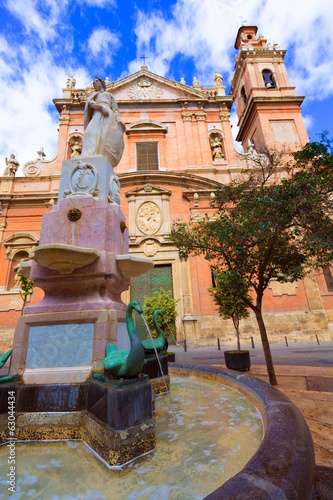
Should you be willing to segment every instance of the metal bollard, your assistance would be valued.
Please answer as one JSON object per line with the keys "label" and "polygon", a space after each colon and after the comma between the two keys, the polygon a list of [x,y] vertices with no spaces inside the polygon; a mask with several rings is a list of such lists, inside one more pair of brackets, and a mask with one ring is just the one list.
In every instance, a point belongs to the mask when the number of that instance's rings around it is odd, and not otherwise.
{"label": "metal bollard", "polygon": [[252,335],[251,338],[251,342],[253,350],[255,347]]}
{"label": "metal bollard", "polygon": [[318,336],[316,333],[317,344],[320,345],[319,338],[318,340]]}
{"label": "metal bollard", "polygon": [[221,350],[220,341],[219,337],[217,340],[218,350]]}
{"label": "metal bollard", "polygon": [[184,342],[184,352],[187,352],[187,344],[185,339]]}
{"label": "metal bollard", "polygon": [[286,345],[288,348],[288,343],[286,335],[285,338]]}

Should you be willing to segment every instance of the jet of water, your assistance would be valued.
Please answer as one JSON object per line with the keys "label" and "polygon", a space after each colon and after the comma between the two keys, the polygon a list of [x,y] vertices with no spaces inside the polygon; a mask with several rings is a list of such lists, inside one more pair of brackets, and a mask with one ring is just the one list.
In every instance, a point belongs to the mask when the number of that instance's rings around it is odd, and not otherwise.
{"label": "jet of water", "polygon": [[186,476],[190,490],[192,490],[191,484],[187,469],[186,464],[185,458],[183,454],[183,450],[184,446],[179,436],[178,427],[173,407],[170,395],[170,391],[168,389],[165,377],[161,363],[159,358],[158,353],[153,340],[151,332],[143,313],[140,313],[141,315],[149,335],[151,340],[154,347],[155,355],[159,365],[160,371],[163,377],[164,382],[168,396],[170,408],[172,415],[175,427],[177,429],[176,433],[178,441],[180,446],[180,450]]}

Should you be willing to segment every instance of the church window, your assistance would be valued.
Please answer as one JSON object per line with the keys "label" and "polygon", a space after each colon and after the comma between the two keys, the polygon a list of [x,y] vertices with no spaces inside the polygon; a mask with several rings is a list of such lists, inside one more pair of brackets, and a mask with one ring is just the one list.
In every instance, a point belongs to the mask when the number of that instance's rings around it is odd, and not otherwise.
{"label": "church window", "polygon": [[323,268],[323,272],[327,288],[328,292],[333,292],[333,279],[331,270],[329,265],[328,265]]}
{"label": "church window", "polygon": [[138,171],[149,170],[159,170],[158,142],[146,142],[144,143],[136,143],[136,162]]}
{"label": "church window", "polygon": [[246,92],[244,86],[241,89],[241,95],[243,100],[244,106],[246,105],[247,101],[247,97]]}
{"label": "church window", "polygon": [[266,88],[276,88],[276,84],[272,71],[268,69],[264,69],[262,72],[263,79],[265,84]]}
{"label": "church window", "polygon": [[211,269],[211,275],[212,287],[215,288],[216,288],[216,283],[214,271],[215,270]]}

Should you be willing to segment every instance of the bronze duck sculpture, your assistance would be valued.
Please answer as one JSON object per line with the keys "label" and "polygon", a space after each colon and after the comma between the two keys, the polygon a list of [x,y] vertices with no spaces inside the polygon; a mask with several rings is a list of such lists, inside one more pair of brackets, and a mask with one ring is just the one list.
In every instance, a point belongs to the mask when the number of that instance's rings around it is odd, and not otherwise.
{"label": "bronze duck sculpture", "polygon": [[163,314],[160,310],[156,310],[153,314],[153,321],[158,334],[157,338],[152,340],[149,338],[142,341],[141,340],[144,350],[145,354],[151,354],[155,352],[154,347],[154,345],[158,353],[165,349],[166,341],[165,337],[157,321],[157,315],[159,315],[163,316]]}
{"label": "bronze duck sculpture", "polygon": [[141,314],[143,312],[138,301],[131,301],[128,306],[126,312],[126,321],[127,329],[130,341],[130,350],[117,350],[117,347],[111,343],[107,345],[106,354],[104,361],[104,368],[106,372],[116,378],[136,378],[141,372],[145,361],[144,350],[134,326],[132,315],[133,310],[135,310]]}

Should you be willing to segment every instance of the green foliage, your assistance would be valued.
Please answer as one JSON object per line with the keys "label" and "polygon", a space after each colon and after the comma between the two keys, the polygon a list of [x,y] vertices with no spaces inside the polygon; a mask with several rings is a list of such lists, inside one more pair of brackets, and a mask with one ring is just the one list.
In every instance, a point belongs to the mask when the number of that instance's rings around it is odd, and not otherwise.
{"label": "green foliage", "polygon": [[217,275],[215,275],[216,287],[210,287],[209,292],[213,297],[213,299],[218,308],[219,315],[223,317],[223,319],[232,319],[236,331],[238,351],[240,350],[239,327],[239,323],[241,319],[246,319],[249,315],[248,308],[241,296],[244,296],[251,302],[251,298],[249,294],[249,284],[245,280],[241,279],[237,273],[224,272]]}
{"label": "green foliage", "polygon": [[23,275],[19,273],[17,273],[20,279],[20,287],[19,292],[23,302],[22,313],[28,297],[28,295],[32,293],[35,286],[33,281],[27,278]]}
{"label": "green foliage", "polygon": [[[239,296],[255,313],[263,342],[267,364],[273,368],[266,332],[262,315],[262,301],[264,292],[272,278],[281,282],[295,281],[305,276],[309,269],[322,267],[333,262],[333,167],[332,142],[325,133],[318,142],[308,144],[300,151],[292,155],[292,159],[287,166],[283,164],[281,156],[278,152],[265,150],[252,156],[252,167],[243,172],[243,177],[227,185],[221,185],[216,193],[217,217],[199,222],[174,225],[171,237],[178,248],[182,258],[187,258],[189,254],[202,255],[208,260],[221,276],[235,273],[254,293],[254,300],[250,300],[244,291],[239,291]],[[270,375],[271,383],[276,383],[276,378]],[[287,170],[288,176],[280,175]]]}
{"label": "green foliage", "polygon": [[303,277],[308,271],[309,267],[321,267],[333,261],[333,203],[330,195],[333,190],[333,160],[331,142],[324,134],[320,143],[309,143],[301,151],[294,154],[294,159],[288,166],[290,177],[279,180],[281,161],[276,152],[269,159],[263,154],[257,156],[257,162],[262,162],[262,168],[247,172],[247,179],[235,181],[228,185],[220,187],[216,193],[217,215],[216,219],[194,223],[183,224],[173,227],[172,238],[185,259],[190,253],[203,254],[206,259],[214,263],[214,268],[220,271],[237,273],[254,290],[257,299],[255,305],[243,295],[244,302],[252,309],[261,311],[262,296],[271,278],[281,282],[294,281]]}
{"label": "green foliage", "polygon": [[[166,293],[162,287],[159,291],[155,291],[152,297],[145,296],[144,299],[145,299],[143,307],[144,316],[146,320],[154,338],[158,336],[153,321],[153,314],[155,310],[159,309],[162,313],[164,317],[158,315],[157,320],[159,325],[163,331],[165,338],[176,338],[175,320],[177,316],[176,306],[179,301],[171,297],[171,291]],[[170,330],[168,327],[169,324]]]}

